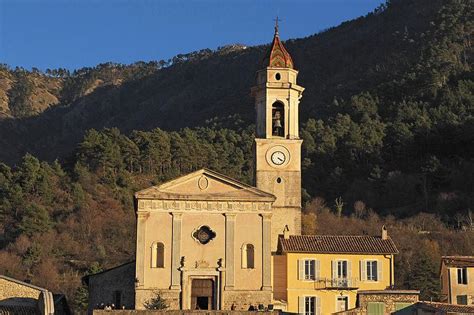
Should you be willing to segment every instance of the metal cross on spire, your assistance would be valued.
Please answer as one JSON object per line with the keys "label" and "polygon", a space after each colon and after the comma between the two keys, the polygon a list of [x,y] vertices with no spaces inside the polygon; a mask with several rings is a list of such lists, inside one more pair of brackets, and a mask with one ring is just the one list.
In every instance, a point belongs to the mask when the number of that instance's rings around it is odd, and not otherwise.
{"label": "metal cross on spire", "polygon": [[279,19],[278,15],[275,20],[274,18],[275,24],[275,34],[279,34],[278,33],[279,24],[277,24],[283,20]]}

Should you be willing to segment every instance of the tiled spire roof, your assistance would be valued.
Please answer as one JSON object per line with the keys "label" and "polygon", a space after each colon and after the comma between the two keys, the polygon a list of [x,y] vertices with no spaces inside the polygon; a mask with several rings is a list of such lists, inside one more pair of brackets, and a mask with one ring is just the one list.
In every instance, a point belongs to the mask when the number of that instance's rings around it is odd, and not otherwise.
{"label": "tiled spire roof", "polygon": [[274,37],[272,43],[263,60],[263,67],[272,67],[289,68],[293,69],[294,67],[293,61],[290,55],[285,48],[281,41],[279,36],[278,25],[278,18],[276,19],[275,32]]}

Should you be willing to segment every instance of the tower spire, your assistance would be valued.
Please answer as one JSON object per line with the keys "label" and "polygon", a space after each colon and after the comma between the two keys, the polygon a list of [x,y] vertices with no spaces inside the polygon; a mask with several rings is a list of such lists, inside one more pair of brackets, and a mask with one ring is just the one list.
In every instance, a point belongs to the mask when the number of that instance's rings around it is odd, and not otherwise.
{"label": "tower spire", "polygon": [[285,48],[282,43],[279,36],[279,22],[283,21],[278,17],[278,16],[274,19],[275,23],[275,32],[273,40],[263,60],[262,65],[264,67],[273,67],[290,68],[294,69],[293,61],[290,55]]}
{"label": "tower spire", "polygon": [[275,24],[275,36],[278,36],[279,34],[279,21],[282,21],[277,15],[275,19],[274,18]]}

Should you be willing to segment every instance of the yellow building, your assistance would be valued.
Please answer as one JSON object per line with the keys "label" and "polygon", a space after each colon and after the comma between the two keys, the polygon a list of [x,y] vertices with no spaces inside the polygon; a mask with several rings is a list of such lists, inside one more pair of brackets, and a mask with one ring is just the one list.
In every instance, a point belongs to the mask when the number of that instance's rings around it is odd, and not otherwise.
{"label": "yellow building", "polygon": [[448,303],[462,305],[474,305],[474,256],[443,256],[441,262],[440,278],[441,286],[441,301]]}
{"label": "yellow building", "polygon": [[393,286],[393,256],[399,252],[384,227],[381,237],[367,236],[299,235],[291,235],[287,233],[279,237],[277,256],[274,256],[274,299],[286,302],[288,312],[311,315],[326,314],[347,310],[356,307],[357,290],[382,290]]}

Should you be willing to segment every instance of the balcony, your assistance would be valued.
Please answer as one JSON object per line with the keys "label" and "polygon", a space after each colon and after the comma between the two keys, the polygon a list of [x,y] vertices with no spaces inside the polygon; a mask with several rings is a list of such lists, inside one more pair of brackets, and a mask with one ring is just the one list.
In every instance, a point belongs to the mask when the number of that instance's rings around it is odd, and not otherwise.
{"label": "balcony", "polygon": [[358,280],[359,279],[353,278],[320,278],[314,280],[314,288],[319,290],[324,289],[357,289],[359,285]]}

